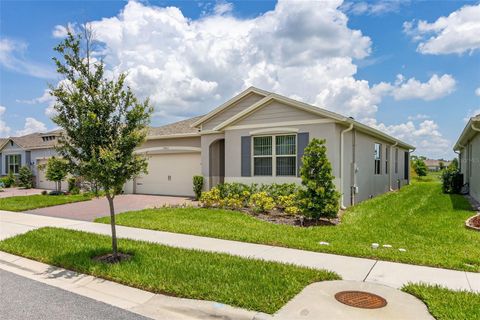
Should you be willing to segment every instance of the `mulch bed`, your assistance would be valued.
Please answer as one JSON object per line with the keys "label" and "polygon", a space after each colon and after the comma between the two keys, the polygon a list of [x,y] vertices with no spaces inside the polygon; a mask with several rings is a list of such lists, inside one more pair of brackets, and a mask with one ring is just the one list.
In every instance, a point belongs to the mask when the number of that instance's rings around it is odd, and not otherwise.
{"label": "mulch bed", "polygon": [[477,230],[480,231],[480,215],[477,215],[472,217],[467,220],[467,226],[469,227]]}
{"label": "mulch bed", "polygon": [[282,212],[276,210],[266,213],[257,213],[251,210],[245,209],[241,211],[255,218],[271,223],[277,224],[290,225],[300,227],[325,226],[333,226],[338,224],[340,220],[339,218],[331,219],[321,218],[318,220],[306,218],[302,216],[294,215],[289,215]]}
{"label": "mulch bed", "polygon": [[113,264],[128,260],[132,258],[132,255],[118,252],[115,256],[113,253],[111,253],[99,256],[93,257],[92,260],[103,263],[112,264]]}

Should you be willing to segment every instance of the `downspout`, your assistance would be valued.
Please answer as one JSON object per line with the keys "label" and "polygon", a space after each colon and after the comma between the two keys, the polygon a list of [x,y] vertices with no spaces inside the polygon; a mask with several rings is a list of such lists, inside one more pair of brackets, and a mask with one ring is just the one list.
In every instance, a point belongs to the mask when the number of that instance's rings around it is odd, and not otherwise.
{"label": "downspout", "polygon": [[340,206],[342,210],[346,209],[345,205],[344,204],[344,190],[343,185],[344,177],[343,179],[344,153],[343,151],[344,147],[344,134],[352,130],[354,125],[353,123],[350,123],[350,126],[346,129],[342,131],[341,130],[340,145],[340,168],[339,172],[340,178],[340,193],[341,197],[340,202]]}
{"label": "downspout", "polygon": [[392,187],[392,176],[391,163],[395,162],[391,160],[393,159],[392,155],[392,152],[397,145],[398,145],[398,141],[396,141],[394,145],[392,145],[390,149],[389,160],[389,164],[388,162],[389,168],[388,167],[389,177],[389,189],[390,191],[394,191],[394,189]]}

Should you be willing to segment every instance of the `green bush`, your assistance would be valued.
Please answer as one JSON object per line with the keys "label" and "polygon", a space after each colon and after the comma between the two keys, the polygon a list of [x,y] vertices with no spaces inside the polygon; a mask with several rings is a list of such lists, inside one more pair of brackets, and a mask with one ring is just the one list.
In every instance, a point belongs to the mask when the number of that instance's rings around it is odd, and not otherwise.
{"label": "green bush", "polygon": [[428,169],[425,163],[422,158],[419,158],[412,160],[412,167],[417,175],[419,177],[423,177],[427,175]]}
{"label": "green bush", "polygon": [[26,166],[24,166],[20,168],[19,172],[18,181],[18,185],[23,188],[28,189],[33,187],[33,180],[34,176],[30,168]]}
{"label": "green bush", "polygon": [[227,198],[231,198],[236,196],[241,197],[245,191],[249,192],[251,195],[252,191],[252,187],[253,185],[250,186],[242,183],[238,183],[234,182],[235,183],[225,183],[217,185],[218,190],[219,188],[220,196],[222,199]]}
{"label": "green bush", "polygon": [[305,215],[311,218],[317,219],[321,217],[336,217],[339,209],[339,194],[336,190],[333,182],[334,178],[332,171],[332,167],[327,157],[326,152],[325,140],[321,140],[314,138],[305,149],[302,161],[303,163],[300,172],[302,183],[306,189],[301,191],[302,198],[301,200],[302,210]]}
{"label": "green bush", "polygon": [[193,179],[193,189],[195,196],[195,200],[199,200],[201,196],[203,188],[204,183],[204,179],[203,176],[194,176]]}
{"label": "green bush", "polygon": [[463,185],[463,176],[460,171],[459,171],[454,167],[449,167],[443,171],[441,176],[442,182],[442,189],[443,193],[456,194],[460,193],[461,189]]}
{"label": "green bush", "polygon": [[220,196],[220,192],[218,188],[214,187],[209,191],[203,192],[200,197],[199,201],[202,206],[207,208],[216,207],[220,207],[221,202],[222,198]]}
{"label": "green bush", "polygon": [[264,191],[263,191],[251,195],[250,198],[249,205],[254,211],[259,213],[266,212],[267,212],[275,208],[275,203],[272,197],[271,197]]}
{"label": "green bush", "polygon": [[14,174],[10,171],[8,175],[2,178],[1,179],[3,183],[5,188],[9,188],[14,186],[16,181]]}

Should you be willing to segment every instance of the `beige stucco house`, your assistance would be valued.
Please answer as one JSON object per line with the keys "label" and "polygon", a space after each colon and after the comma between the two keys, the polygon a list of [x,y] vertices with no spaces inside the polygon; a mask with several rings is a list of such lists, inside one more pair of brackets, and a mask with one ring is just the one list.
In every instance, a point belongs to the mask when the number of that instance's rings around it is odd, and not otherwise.
{"label": "beige stucco house", "polygon": [[[136,152],[148,155],[148,174],[128,182],[123,189],[128,193],[192,196],[192,176],[201,174],[205,179],[205,190],[223,182],[262,183],[300,183],[299,170],[304,149],[312,138],[326,139],[327,155],[332,164],[336,187],[342,195],[342,205],[348,206],[382,193],[395,189],[409,183],[409,157],[414,147],[384,133],[344,116],[270,92],[250,87],[207,114],[160,127],[150,129],[147,140]],[[36,167],[55,152],[50,148],[35,149],[21,151],[19,147],[5,143],[2,153],[2,159],[11,154],[22,154],[20,162]],[[52,133],[40,135],[38,143],[54,142]],[[40,170],[36,170],[38,187],[48,187]],[[7,166],[2,165],[2,171],[11,167],[12,158]],[[7,140],[14,143],[19,138]]]}
{"label": "beige stucco house", "polygon": [[459,156],[460,171],[463,173],[464,179],[464,183],[468,185],[470,195],[480,202],[480,115],[470,118],[454,147],[454,151],[458,152]]}

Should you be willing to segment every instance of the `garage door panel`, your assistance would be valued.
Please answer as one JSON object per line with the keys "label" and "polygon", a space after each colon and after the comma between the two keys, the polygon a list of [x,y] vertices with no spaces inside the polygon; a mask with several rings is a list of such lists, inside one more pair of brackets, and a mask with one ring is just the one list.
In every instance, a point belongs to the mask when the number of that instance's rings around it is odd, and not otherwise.
{"label": "garage door panel", "polygon": [[192,180],[194,175],[201,175],[201,158],[199,153],[180,153],[178,154],[169,154],[153,155],[149,156],[148,165],[148,174],[137,178],[136,181],[136,193],[143,194],[176,195],[183,196],[193,196]]}

